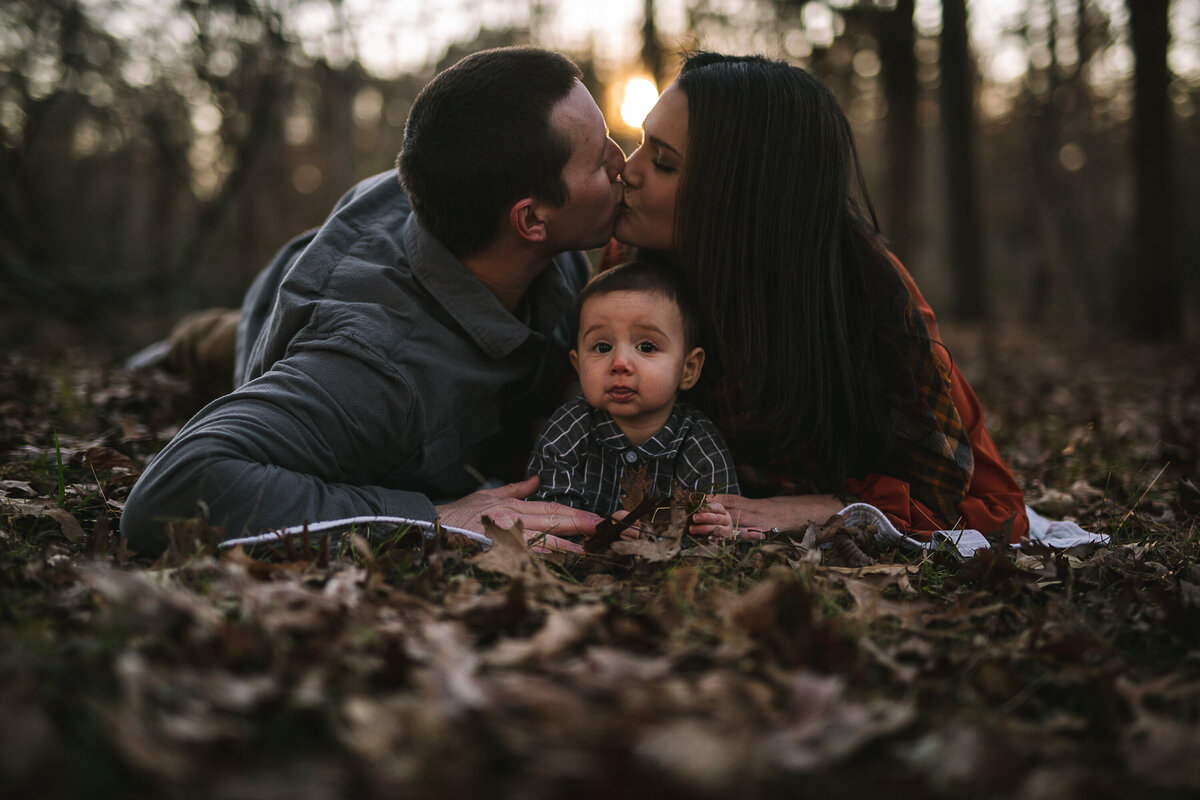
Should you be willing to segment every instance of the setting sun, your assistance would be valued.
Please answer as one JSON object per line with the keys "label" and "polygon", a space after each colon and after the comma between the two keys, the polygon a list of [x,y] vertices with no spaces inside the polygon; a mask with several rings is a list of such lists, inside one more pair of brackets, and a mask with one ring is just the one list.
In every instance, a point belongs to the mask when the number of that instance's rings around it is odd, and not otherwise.
{"label": "setting sun", "polygon": [[625,84],[619,112],[623,122],[631,128],[640,128],[643,120],[657,101],[659,95],[655,83],[648,78],[639,76],[628,79]]}

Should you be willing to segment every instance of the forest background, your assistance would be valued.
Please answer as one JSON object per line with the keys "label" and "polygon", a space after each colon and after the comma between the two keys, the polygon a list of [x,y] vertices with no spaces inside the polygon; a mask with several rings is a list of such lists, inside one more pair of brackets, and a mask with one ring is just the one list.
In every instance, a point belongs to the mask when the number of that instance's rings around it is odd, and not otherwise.
{"label": "forest background", "polygon": [[[1200,284],[1193,267],[1200,233],[1200,0],[605,0],[3,0],[0,24],[0,797],[589,797],[1195,798],[1200,792]],[[515,531],[488,530],[497,546],[483,553],[443,534],[427,540],[408,531],[282,543],[279,548],[214,550],[218,532],[195,520],[171,525],[169,554],[154,565],[130,552],[118,534],[123,503],[142,468],[204,401],[171,375],[113,368],[193,308],[237,305],[252,278],[283,241],[320,221],[355,180],[392,166],[411,98],[436,71],[472,49],[528,41],[572,54],[626,151],[638,140],[619,112],[627,80],[644,74],[669,82],[681,46],[778,55],[813,68],[835,89],[852,120],[885,235],[939,313],[943,334],[986,409],[989,429],[1033,508],[1111,537],[1106,547],[983,549],[971,558],[900,548],[834,521],[752,545],[639,541],[632,550],[566,558],[532,556]]]}
{"label": "forest background", "polygon": [[639,135],[618,114],[621,89],[630,75],[651,75],[663,89],[677,70],[682,47],[765,53],[806,65],[832,85],[852,120],[884,233],[944,318],[1017,322],[1050,331],[1088,327],[1184,341],[1200,336],[1200,284],[1191,268],[1200,239],[1200,0],[690,0],[587,4],[571,0],[463,0],[441,4],[371,0],[7,0],[0,16],[0,344],[52,353],[85,342],[121,355],[159,336],[187,309],[236,305],[255,274],[288,238],[318,223],[353,182],[393,165],[409,104],[433,73],[477,48],[528,42],[568,52],[580,64],[618,139],[628,152]]}

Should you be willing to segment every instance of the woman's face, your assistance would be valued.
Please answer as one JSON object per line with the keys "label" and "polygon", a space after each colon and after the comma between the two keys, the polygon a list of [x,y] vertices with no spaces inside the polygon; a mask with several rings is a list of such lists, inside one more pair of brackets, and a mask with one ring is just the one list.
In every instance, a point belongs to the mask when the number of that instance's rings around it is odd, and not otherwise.
{"label": "woman's face", "polygon": [[624,202],[619,211],[614,234],[615,238],[626,244],[661,252],[675,251],[675,210],[679,180],[686,153],[688,115],[686,94],[675,84],[671,84],[644,120],[642,144],[629,156],[621,175],[626,187]]}

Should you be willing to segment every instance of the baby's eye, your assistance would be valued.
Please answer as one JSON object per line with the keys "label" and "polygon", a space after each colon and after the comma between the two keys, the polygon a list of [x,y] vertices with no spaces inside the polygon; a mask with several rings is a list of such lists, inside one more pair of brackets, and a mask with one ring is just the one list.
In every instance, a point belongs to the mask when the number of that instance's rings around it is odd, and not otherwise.
{"label": "baby's eye", "polygon": [[639,352],[646,353],[651,353],[658,349],[653,342],[644,341],[637,344],[636,348]]}
{"label": "baby's eye", "polygon": [[610,352],[612,348],[610,344],[606,342],[596,342],[592,347],[593,350],[598,353],[603,354]]}

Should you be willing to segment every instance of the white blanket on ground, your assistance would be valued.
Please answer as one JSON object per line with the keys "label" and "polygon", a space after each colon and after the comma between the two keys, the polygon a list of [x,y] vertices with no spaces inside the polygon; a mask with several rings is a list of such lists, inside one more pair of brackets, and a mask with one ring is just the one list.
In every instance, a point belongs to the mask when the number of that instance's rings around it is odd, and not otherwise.
{"label": "white blanket on ground", "polygon": [[[990,546],[985,536],[975,529],[935,531],[929,541],[921,541],[899,532],[879,509],[866,503],[855,503],[846,507],[841,513],[854,526],[875,525],[881,538],[901,541],[906,544],[926,549],[934,549],[948,543],[964,558],[970,558],[976,550]],[[1026,507],[1030,528],[1029,539],[1054,548],[1065,549],[1083,544],[1107,545],[1110,541],[1109,535],[1090,533],[1071,520],[1047,520],[1031,508]]]}
{"label": "white blanket on ground", "polygon": [[[930,541],[921,541],[899,532],[878,508],[864,503],[855,503],[846,507],[841,513],[855,526],[875,525],[881,538],[895,540],[920,548],[933,549],[949,543],[963,558],[970,558],[977,549],[989,547],[988,541],[979,530],[951,530],[934,532]],[[372,525],[386,525],[393,528],[405,525],[416,526],[432,536],[434,526],[431,522],[391,516],[363,516],[294,526],[257,535],[228,540],[221,543],[221,547],[272,543],[289,536],[330,533],[354,527],[368,527]],[[1082,544],[1108,545],[1110,536],[1087,532],[1074,522],[1048,520],[1027,506],[1031,540],[1056,548],[1065,549]],[[492,542],[484,535],[468,530],[446,526],[445,530],[461,534],[487,548]]]}

